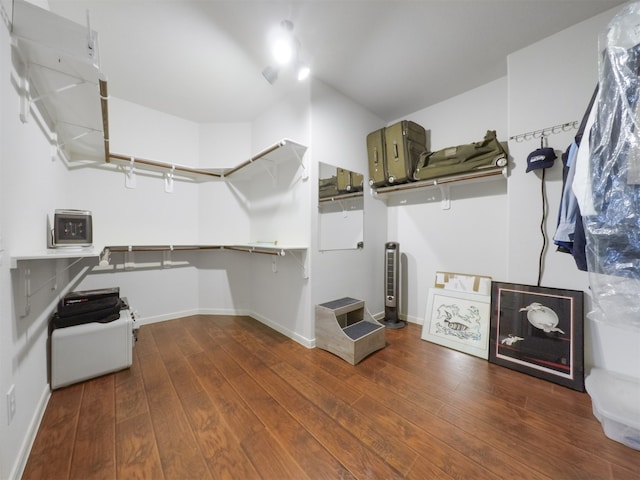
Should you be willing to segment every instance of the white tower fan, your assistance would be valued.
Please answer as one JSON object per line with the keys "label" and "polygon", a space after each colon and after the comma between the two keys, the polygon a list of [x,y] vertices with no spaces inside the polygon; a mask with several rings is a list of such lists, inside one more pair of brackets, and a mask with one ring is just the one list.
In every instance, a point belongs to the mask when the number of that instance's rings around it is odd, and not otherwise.
{"label": "white tower fan", "polygon": [[399,244],[396,242],[387,242],[385,245],[385,277],[384,281],[385,285],[385,318],[380,322],[388,328],[395,329],[403,328],[406,325],[404,321],[398,319],[398,314],[400,302],[399,298],[400,288],[399,290],[400,273],[400,255]]}

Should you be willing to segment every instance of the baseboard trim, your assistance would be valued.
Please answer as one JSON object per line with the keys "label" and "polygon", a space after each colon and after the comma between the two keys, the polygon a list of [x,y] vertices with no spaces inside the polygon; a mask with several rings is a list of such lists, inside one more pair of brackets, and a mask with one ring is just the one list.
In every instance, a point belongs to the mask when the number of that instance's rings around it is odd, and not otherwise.
{"label": "baseboard trim", "polygon": [[19,450],[18,456],[14,464],[10,473],[9,478],[13,480],[19,480],[22,476],[41,423],[49,400],[51,395],[50,385],[47,383],[41,397],[30,423],[22,444]]}
{"label": "baseboard trim", "polygon": [[273,329],[293,340],[307,348],[315,348],[315,339],[309,339],[300,335],[295,332],[290,330],[275,322],[255,312],[249,312],[248,315]]}
{"label": "baseboard trim", "polygon": [[315,339],[309,339],[253,311],[233,309],[194,309],[183,311],[175,312],[168,314],[151,317],[140,318],[136,317],[136,321],[139,326],[143,325],[172,320],[194,315],[219,315],[242,316],[249,316],[277,331],[307,348],[315,348]]}

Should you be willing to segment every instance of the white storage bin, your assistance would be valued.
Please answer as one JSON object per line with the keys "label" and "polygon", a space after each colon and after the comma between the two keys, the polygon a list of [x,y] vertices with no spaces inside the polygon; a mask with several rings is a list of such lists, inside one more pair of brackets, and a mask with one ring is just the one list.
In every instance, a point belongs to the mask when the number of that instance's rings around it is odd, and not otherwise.
{"label": "white storage bin", "polygon": [[636,450],[640,450],[640,380],[602,369],[594,368],[585,381],[586,389],[592,399],[593,413],[601,423],[606,436]]}
{"label": "white storage bin", "polygon": [[51,337],[51,388],[55,389],[130,367],[132,363],[132,350],[134,342],[133,329],[133,320],[129,310],[121,310],[119,319],[108,323],[90,323],[53,330]]}

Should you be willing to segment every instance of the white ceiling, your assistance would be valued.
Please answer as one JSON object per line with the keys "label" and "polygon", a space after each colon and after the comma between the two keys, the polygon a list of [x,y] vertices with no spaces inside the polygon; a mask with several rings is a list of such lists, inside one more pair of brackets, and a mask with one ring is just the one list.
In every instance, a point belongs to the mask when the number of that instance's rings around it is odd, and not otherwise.
{"label": "white ceiling", "polygon": [[269,30],[286,18],[294,22],[296,34],[302,45],[302,57],[312,68],[313,76],[340,91],[388,122],[506,75],[506,58],[509,54],[572,25],[625,2],[621,0],[444,0],[431,1],[379,0],[103,0],[49,0],[51,11],[86,25],[88,10],[91,28],[98,32],[101,66],[108,79],[110,95],[200,123],[251,121],[293,88],[300,88],[288,72],[281,72],[280,78],[272,87],[260,73],[270,62],[266,40]]}

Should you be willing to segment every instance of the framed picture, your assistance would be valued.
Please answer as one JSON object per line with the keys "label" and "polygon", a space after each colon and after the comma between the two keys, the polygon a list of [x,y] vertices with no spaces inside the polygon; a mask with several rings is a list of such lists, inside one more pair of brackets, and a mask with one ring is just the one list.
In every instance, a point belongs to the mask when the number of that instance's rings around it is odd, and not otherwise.
{"label": "framed picture", "polygon": [[486,359],[488,358],[488,341],[490,317],[490,296],[473,293],[435,288],[430,288],[427,304],[427,310],[421,338],[428,341]]}
{"label": "framed picture", "polygon": [[489,358],[490,362],[544,379],[580,391],[584,391],[583,322],[583,292],[579,291],[497,282],[492,282]]}

